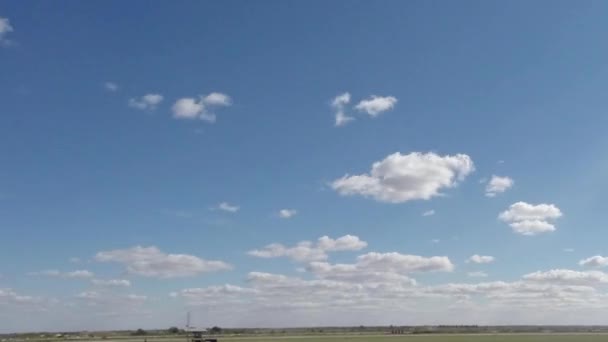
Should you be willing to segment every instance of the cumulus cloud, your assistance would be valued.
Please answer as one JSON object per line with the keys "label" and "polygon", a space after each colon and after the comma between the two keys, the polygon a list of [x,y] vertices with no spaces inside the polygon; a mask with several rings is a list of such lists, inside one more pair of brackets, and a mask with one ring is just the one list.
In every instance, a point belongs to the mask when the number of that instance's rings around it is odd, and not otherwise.
{"label": "cumulus cloud", "polygon": [[28,275],[35,276],[41,276],[58,277],[62,278],[83,279],[89,279],[95,276],[93,272],[86,270],[78,270],[66,272],[62,272],[57,270],[43,270],[45,271],[33,272],[28,273]]}
{"label": "cumulus cloud", "polygon": [[586,271],[582,272],[564,269],[556,269],[543,272],[539,271],[522,276],[524,280],[554,284],[577,285],[594,285],[608,283],[608,274],[598,271]]}
{"label": "cumulus cloud", "polygon": [[596,255],[579,261],[579,265],[589,267],[603,267],[608,266],[608,257],[604,257],[600,255]]}
{"label": "cumulus cloud", "polygon": [[530,236],[548,232],[555,231],[555,226],[549,222],[562,216],[560,209],[553,204],[542,204],[534,205],[523,202],[520,201],[511,205],[508,210],[501,213],[498,218],[507,223],[512,227],[513,231],[519,234]]}
{"label": "cumulus cloud", "polygon": [[[447,283],[435,285],[419,284],[407,273],[418,267],[403,267],[401,258],[397,258],[397,263],[390,262],[377,268],[367,268],[358,261],[353,264],[331,264],[321,261],[311,263],[307,269],[313,278],[308,278],[261,272],[250,272],[245,285],[215,285],[199,288],[188,288],[171,293],[172,298],[182,299],[188,304],[198,306],[201,311],[212,312],[213,317],[235,317],[254,326],[266,321],[279,322],[282,326],[296,323],[303,325],[316,325],[306,319],[311,318],[336,325],[347,325],[366,317],[381,317],[379,323],[406,317],[413,319],[416,324],[427,324],[438,320],[461,324],[472,321],[488,324],[518,324],[508,318],[515,314],[524,321],[547,324],[567,313],[577,315],[582,312],[599,314],[607,308],[608,298],[601,289],[606,285],[605,275],[598,273],[557,270],[532,273],[512,282],[498,281],[470,283]],[[472,272],[470,277],[484,277],[486,273]],[[450,317],[457,317],[457,321],[450,321]],[[533,321],[540,316],[543,321]]]}
{"label": "cumulus cloud", "polygon": [[139,98],[133,98],[129,99],[128,104],[130,107],[142,110],[146,110],[150,111],[156,109],[157,105],[161,103],[163,99],[163,96],[159,94],[155,94],[151,93],[152,94],[147,94]]}
{"label": "cumulus cloud", "polygon": [[284,218],[290,218],[296,215],[297,214],[297,210],[293,209],[281,209],[279,212],[279,217]]}
{"label": "cumulus cloud", "polygon": [[239,211],[240,209],[240,207],[236,205],[232,205],[226,202],[222,202],[218,204],[217,209],[227,212],[231,213],[235,213]]}
{"label": "cumulus cloud", "polygon": [[124,279],[106,279],[108,280],[100,279],[93,279],[92,278],[91,283],[96,286],[107,287],[130,287],[132,283],[128,280]]}
{"label": "cumulus cloud", "polygon": [[9,34],[9,33],[14,31],[13,27],[11,26],[10,21],[8,18],[4,18],[0,17],[0,46],[9,44],[10,41],[5,37]]}
{"label": "cumulus cloud", "polygon": [[309,241],[302,241],[291,247],[287,247],[281,244],[277,243],[270,244],[261,249],[252,250],[248,252],[249,255],[262,258],[271,258],[286,257],[299,262],[306,262],[324,260],[328,257],[327,252],[342,251],[355,251],[363,249],[367,246],[367,242],[360,240],[358,236],[347,235],[334,239],[327,236],[320,237],[315,244]]}
{"label": "cumulus cloud", "polygon": [[372,95],[370,98],[360,101],[354,108],[360,111],[365,112],[371,116],[371,117],[375,117],[384,112],[393,109],[397,102],[396,98],[392,96],[385,96],[387,97]]}
{"label": "cumulus cloud", "polygon": [[502,193],[512,187],[514,183],[513,179],[507,177],[503,177],[492,175],[491,179],[487,184],[485,188],[485,195],[488,197],[495,197],[498,193]]}
{"label": "cumulus cloud", "polygon": [[495,258],[492,256],[483,256],[476,254],[468,258],[466,262],[468,263],[485,264],[491,263],[495,261]]}
{"label": "cumulus cloud", "polygon": [[435,210],[429,210],[424,212],[423,211],[422,216],[430,216],[435,215]]}
{"label": "cumulus cloud", "polygon": [[95,260],[101,262],[112,262],[119,263],[125,266],[127,273],[146,277],[167,278],[184,277],[197,275],[203,273],[233,269],[231,265],[222,261],[202,259],[196,256],[184,254],[168,254],[163,252],[154,246],[147,247],[135,246],[131,248],[97,252]]}
{"label": "cumulus cloud", "polygon": [[342,195],[361,195],[383,202],[398,203],[422,199],[427,200],[435,196],[441,195],[441,190],[454,187],[474,170],[474,163],[468,155],[462,154],[441,156],[434,153],[425,153],[415,152],[404,155],[398,152],[388,156],[384,159],[373,164],[369,174],[353,175],[346,175],[332,182],[331,187]]}
{"label": "cumulus cloud", "polygon": [[116,92],[119,88],[117,84],[113,82],[105,82],[103,85],[106,90],[110,92]]}
{"label": "cumulus cloud", "polygon": [[230,97],[228,95],[221,93],[215,92],[213,92],[203,97],[202,100],[203,103],[208,105],[223,106],[228,106],[232,105],[232,101]]}
{"label": "cumulus cloud", "polygon": [[177,119],[200,119],[212,123],[216,121],[216,115],[209,110],[213,107],[226,107],[232,105],[232,100],[228,95],[217,92],[213,92],[207,95],[201,95],[197,98],[185,97],[177,100],[172,107],[173,117]]}
{"label": "cumulus cloud", "polygon": [[347,106],[351,99],[350,93],[346,92],[337,96],[332,100],[331,105],[335,112],[335,126],[342,126],[354,120],[354,118],[346,114],[345,110],[346,104]]}

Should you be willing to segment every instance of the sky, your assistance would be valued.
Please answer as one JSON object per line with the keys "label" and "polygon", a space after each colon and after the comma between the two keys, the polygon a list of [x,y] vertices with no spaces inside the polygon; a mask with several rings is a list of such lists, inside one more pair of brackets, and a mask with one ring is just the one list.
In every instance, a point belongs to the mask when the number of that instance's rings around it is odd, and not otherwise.
{"label": "sky", "polygon": [[184,327],[186,312],[191,312],[193,326],[280,327],[331,325],[499,324],[608,324],[608,255],[605,217],[608,163],[607,105],[608,73],[608,3],[601,1],[306,1],[152,1],[0,1],[0,332],[90,330]]}

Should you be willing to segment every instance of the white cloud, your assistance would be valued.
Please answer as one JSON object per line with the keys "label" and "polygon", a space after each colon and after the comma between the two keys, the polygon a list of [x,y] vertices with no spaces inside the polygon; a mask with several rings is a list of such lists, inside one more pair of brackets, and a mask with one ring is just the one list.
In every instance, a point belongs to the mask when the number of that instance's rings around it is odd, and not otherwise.
{"label": "white cloud", "polygon": [[472,272],[468,272],[467,275],[469,277],[486,277],[488,276],[487,273],[480,271],[476,271]]}
{"label": "white cloud", "polygon": [[495,261],[495,258],[492,256],[483,256],[476,254],[468,258],[466,262],[468,263],[485,264],[491,263]]}
{"label": "white cloud", "polygon": [[534,205],[523,202],[518,202],[511,205],[508,210],[501,213],[498,218],[503,221],[508,223],[516,233],[524,235],[530,236],[542,233],[554,231],[555,229],[554,225],[548,221],[554,220],[562,216],[562,213],[559,208],[552,204],[542,204]]}
{"label": "white cloud", "polygon": [[429,210],[424,212],[423,211],[422,216],[430,216],[435,215],[435,210]]}
{"label": "white cloud", "polygon": [[[203,112],[204,108],[202,101],[198,101],[193,98],[181,98],[176,101],[172,108],[175,118],[193,119],[199,116]],[[213,121],[216,119],[208,120],[209,121]]]}
{"label": "white cloud", "polygon": [[206,260],[192,255],[182,254],[168,254],[161,251],[156,247],[152,246],[148,247],[136,246],[126,249],[122,249],[107,251],[101,251],[96,254],[95,259],[100,262],[116,262],[124,265],[128,273],[147,277],[166,278],[184,277],[197,275],[203,273],[233,269],[232,266],[222,261],[212,260]]}
{"label": "white cloud", "polygon": [[155,110],[158,104],[162,103],[163,96],[159,94],[147,94],[139,98],[133,98],[129,99],[128,104],[130,107],[142,110]]}
{"label": "white cloud", "polygon": [[351,97],[349,93],[346,92],[342,94],[335,97],[331,103],[332,108],[335,110],[335,126],[342,126],[354,120],[354,118],[346,114],[345,109],[346,105],[350,102]]}
{"label": "white cloud", "polygon": [[208,105],[223,106],[228,106],[232,105],[232,101],[230,97],[228,95],[221,93],[215,92],[213,92],[202,98],[203,103]]}
{"label": "white cloud", "polygon": [[485,188],[485,195],[488,197],[495,197],[498,193],[502,193],[512,187],[514,183],[513,179],[507,177],[503,177],[492,175],[491,179],[487,184]]}
{"label": "white cloud", "polygon": [[52,270],[47,270],[36,272],[31,272],[27,275],[36,276],[40,276],[59,277],[63,278],[82,279],[89,279],[95,276],[93,272],[86,270],[78,270],[66,272],[59,272],[61,271],[50,269]]}
{"label": "white cloud", "polygon": [[195,119],[197,118],[212,123],[216,121],[216,115],[212,112],[210,112],[208,107],[224,107],[232,105],[232,99],[226,94],[215,92],[213,92],[207,95],[202,95],[198,98],[181,98],[176,101],[172,107],[173,117],[177,119]]}
{"label": "white cloud", "polygon": [[556,269],[548,271],[542,272],[539,271],[522,276],[524,280],[539,282],[545,282],[553,284],[572,285],[594,285],[608,283],[608,274],[597,271],[588,271],[582,272],[564,269]]}
{"label": "white cloud", "polygon": [[240,207],[235,205],[232,205],[226,202],[220,202],[222,203],[218,204],[217,209],[228,212],[233,213],[235,213],[239,211],[240,209]]}
{"label": "white cloud", "polygon": [[438,243],[442,240],[438,239],[432,239],[431,242],[436,243]]}
{"label": "white cloud", "polygon": [[293,209],[281,209],[279,212],[279,217],[284,218],[290,218],[296,215],[297,214],[297,210]]}
{"label": "white cloud", "polygon": [[371,116],[375,117],[385,111],[393,109],[397,102],[396,98],[392,96],[388,96],[384,97],[380,96],[372,95],[369,99],[363,100],[358,103],[355,107],[357,110],[365,112]]}
{"label": "white cloud", "polygon": [[91,282],[94,285],[104,287],[130,287],[132,283],[128,280],[124,279],[106,279],[108,280],[100,279],[92,279]]}
{"label": "white cloud", "polygon": [[80,263],[83,261],[80,258],[76,257],[71,257],[69,260],[70,263]]}
{"label": "white cloud", "polygon": [[564,248],[563,251],[569,253],[576,251],[572,248]]}
{"label": "white cloud", "polygon": [[357,264],[363,267],[399,272],[419,272],[440,271],[453,272],[454,267],[449,258],[445,256],[424,257],[416,255],[406,255],[395,252],[385,253],[371,252],[357,257]]}
{"label": "white cloud", "polygon": [[261,249],[248,251],[249,255],[262,258],[271,258],[286,257],[299,262],[306,262],[324,260],[328,259],[327,252],[340,251],[355,251],[363,249],[367,246],[367,242],[361,240],[356,236],[350,235],[346,235],[336,239],[332,239],[327,236],[320,237],[315,245],[309,241],[302,241],[291,247],[287,247],[281,244],[277,243],[270,244]]}
{"label": "white cloud", "polygon": [[34,304],[39,304],[45,300],[43,298],[24,295],[18,293],[12,289],[8,288],[0,288],[0,304],[5,305],[11,304],[16,305],[27,304],[25,305]]}
{"label": "white cloud", "polygon": [[579,261],[579,265],[583,266],[592,267],[603,267],[608,266],[608,257],[604,257],[600,255],[596,255]]}
{"label": "white cloud", "polygon": [[[116,92],[119,88],[117,84],[113,82],[105,82],[104,84],[104,88],[108,91],[112,92]],[[140,109],[142,109],[141,107]],[[162,97],[161,98],[162,100]]]}
{"label": "white cloud", "polygon": [[331,187],[342,195],[360,195],[384,202],[397,203],[421,199],[427,200],[435,196],[441,195],[440,190],[454,187],[475,169],[473,162],[468,155],[463,154],[440,156],[434,153],[423,153],[415,152],[405,155],[398,152],[387,156],[384,160],[374,163],[369,174],[353,175],[346,175],[332,182]]}
{"label": "white cloud", "polygon": [[9,33],[14,31],[13,27],[12,27],[8,18],[4,18],[0,17],[0,46],[5,45],[10,43],[10,42],[6,37]]}

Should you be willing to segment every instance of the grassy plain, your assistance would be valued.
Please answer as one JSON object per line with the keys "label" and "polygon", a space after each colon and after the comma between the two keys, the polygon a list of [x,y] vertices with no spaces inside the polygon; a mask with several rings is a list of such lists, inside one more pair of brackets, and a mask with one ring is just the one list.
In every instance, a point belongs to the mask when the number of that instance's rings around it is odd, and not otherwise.
{"label": "grassy plain", "polygon": [[[273,337],[267,336],[245,337],[230,337],[218,336],[218,342],[259,342],[263,341],[274,342],[345,342],[349,341],[358,342],[599,342],[601,341],[608,342],[608,334],[494,334],[456,334],[452,335],[442,334],[427,334],[423,335],[396,335],[376,336],[362,335],[314,336],[291,336]],[[121,342],[144,342],[144,339],[133,338],[128,340],[121,340]],[[162,339],[163,342],[185,342],[185,339]],[[103,342],[108,342],[112,340],[108,339]]]}

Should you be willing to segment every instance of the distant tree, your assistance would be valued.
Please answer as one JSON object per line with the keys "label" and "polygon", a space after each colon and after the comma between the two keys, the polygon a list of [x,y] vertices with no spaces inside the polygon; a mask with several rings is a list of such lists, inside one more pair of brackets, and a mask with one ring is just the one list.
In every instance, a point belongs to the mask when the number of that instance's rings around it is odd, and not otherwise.
{"label": "distant tree", "polygon": [[133,335],[138,336],[142,336],[147,334],[148,333],[144,330],[140,328],[141,329],[137,329],[133,334]]}
{"label": "distant tree", "polygon": [[222,330],[223,329],[217,326],[213,326],[210,330],[210,333],[213,334],[221,334]]}
{"label": "distant tree", "polygon": [[174,326],[172,328],[171,326],[168,330],[169,333],[174,334],[180,333],[179,332],[179,328]]}

